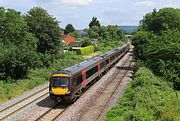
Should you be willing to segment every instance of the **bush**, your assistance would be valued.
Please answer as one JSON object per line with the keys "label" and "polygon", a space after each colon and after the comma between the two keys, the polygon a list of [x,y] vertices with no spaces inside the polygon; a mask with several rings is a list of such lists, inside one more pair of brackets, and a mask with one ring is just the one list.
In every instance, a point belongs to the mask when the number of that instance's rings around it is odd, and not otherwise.
{"label": "bush", "polygon": [[92,46],[88,46],[86,47],[80,48],[76,50],[77,54],[78,54],[82,55],[92,53],[94,52],[94,47]]}
{"label": "bush", "polygon": [[90,46],[91,44],[91,39],[87,37],[83,39],[82,43],[82,47]]}
{"label": "bush", "polygon": [[132,44],[135,46],[135,49],[134,49],[136,57],[141,60],[143,60],[145,65],[151,69],[152,69],[154,73],[160,76],[162,76],[166,78],[166,80],[174,82],[174,86],[176,89],[180,89],[180,81],[179,76],[180,64],[179,60],[180,60],[179,52],[180,54],[180,32],[176,30],[168,30],[163,32],[158,36],[152,34],[152,33],[147,32],[143,32],[141,31],[135,34],[134,37]]}
{"label": "bush", "polygon": [[0,59],[0,79],[5,80],[15,79],[20,79],[18,78],[26,77],[28,70],[35,67],[36,63],[37,53],[32,48],[22,44],[18,46],[11,44],[6,45],[2,44],[0,44],[0,52],[1,50]]}
{"label": "bush", "polygon": [[146,50],[147,47],[151,40],[153,40],[155,37],[156,36],[152,34],[152,33],[144,31],[138,31],[133,37],[132,41],[132,45],[133,45],[135,46],[134,51],[134,53],[136,57],[137,58],[141,60],[145,60],[147,59]]}

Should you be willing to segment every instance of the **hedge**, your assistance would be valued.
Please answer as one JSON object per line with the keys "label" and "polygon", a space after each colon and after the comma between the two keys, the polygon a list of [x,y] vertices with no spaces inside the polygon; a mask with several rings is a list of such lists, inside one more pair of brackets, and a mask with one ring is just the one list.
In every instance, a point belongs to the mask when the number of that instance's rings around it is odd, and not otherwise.
{"label": "hedge", "polygon": [[78,48],[76,51],[76,53],[82,55],[92,53],[94,52],[94,47],[92,46],[85,46],[87,47]]}

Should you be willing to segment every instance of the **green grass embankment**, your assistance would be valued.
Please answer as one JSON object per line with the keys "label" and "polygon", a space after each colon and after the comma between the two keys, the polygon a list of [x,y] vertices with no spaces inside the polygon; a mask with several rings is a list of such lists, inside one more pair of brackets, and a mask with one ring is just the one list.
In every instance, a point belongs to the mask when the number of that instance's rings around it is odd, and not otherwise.
{"label": "green grass embankment", "polygon": [[26,91],[27,91],[45,83],[49,81],[49,77],[53,71],[59,70],[67,67],[82,61],[84,60],[74,52],[68,52],[64,54],[52,64],[50,68],[44,68],[40,69],[30,70],[27,76],[27,79],[17,80],[14,82],[9,83],[7,82],[0,81],[0,104],[19,95],[20,95]]}
{"label": "green grass embankment", "polygon": [[106,116],[106,121],[180,121],[180,92],[176,91],[171,88],[171,84],[166,81],[162,80],[162,79],[157,77],[148,69],[144,67],[141,67],[137,72],[133,80],[128,86],[126,90],[123,98],[119,100],[119,103],[109,111],[108,112]]}

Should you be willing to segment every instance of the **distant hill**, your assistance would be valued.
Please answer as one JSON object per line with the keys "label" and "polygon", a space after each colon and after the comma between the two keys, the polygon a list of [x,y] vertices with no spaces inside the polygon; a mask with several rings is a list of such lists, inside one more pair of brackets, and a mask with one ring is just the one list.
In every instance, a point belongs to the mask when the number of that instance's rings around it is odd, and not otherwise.
{"label": "distant hill", "polygon": [[133,32],[138,29],[138,26],[119,26],[120,28],[128,32]]}

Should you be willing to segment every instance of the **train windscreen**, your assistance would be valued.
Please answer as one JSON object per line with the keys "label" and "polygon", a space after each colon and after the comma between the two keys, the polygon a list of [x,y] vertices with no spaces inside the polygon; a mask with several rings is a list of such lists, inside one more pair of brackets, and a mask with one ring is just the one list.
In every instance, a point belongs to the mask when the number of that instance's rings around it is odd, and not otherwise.
{"label": "train windscreen", "polygon": [[54,77],[51,79],[52,87],[68,87],[69,83],[69,77]]}

